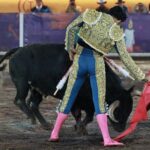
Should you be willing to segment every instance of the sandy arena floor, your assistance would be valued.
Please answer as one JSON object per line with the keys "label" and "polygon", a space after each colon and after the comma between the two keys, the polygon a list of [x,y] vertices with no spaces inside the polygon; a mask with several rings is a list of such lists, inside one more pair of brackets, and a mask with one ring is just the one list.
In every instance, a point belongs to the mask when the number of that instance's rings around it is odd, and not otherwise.
{"label": "sandy arena floor", "polygon": [[[97,150],[101,149],[101,150],[105,149],[106,150],[111,148],[106,148],[101,144],[102,138],[95,120],[90,124],[89,124],[87,128],[89,134],[85,136],[78,135],[75,131],[73,126],[75,122],[71,115],[67,121],[66,121],[60,134],[61,140],[59,143],[51,143],[46,140],[49,138],[50,131],[47,131],[41,128],[40,124],[35,125],[31,125],[30,121],[13,103],[16,91],[11,82],[9,82],[9,76],[7,77],[5,76],[8,80],[0,89],[0,150]],[[143,150],[141,149],[150,150],[150,120],[147,121],[140,123],[137,128],[135,132],[123,140],[126,146],[119,148],[121,147],[111,147],[112,150],[118,149],[127,150]],[[43,100],[42,104],[40,105],[40,109],[42,113],[49,122],[53,125],[56,115],[55,108],[59,101],[51,97],[46,98],[48,99]],[[150,63],[150,62],[140,62],[139,64],[143,69],[146,72]],[[111,136],[115,137],[118,133],[116,132],[110,127]],[[135,106],[137,102],[137,99],[134,100]]]}

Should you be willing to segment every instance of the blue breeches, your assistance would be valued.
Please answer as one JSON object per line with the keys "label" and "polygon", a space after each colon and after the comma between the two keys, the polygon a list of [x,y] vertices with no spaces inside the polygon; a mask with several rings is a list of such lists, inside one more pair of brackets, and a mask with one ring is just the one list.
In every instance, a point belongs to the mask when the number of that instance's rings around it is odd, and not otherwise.
{"label": "blue breeches", "polygon": [[60,108],[60,111],[66,114],[68,114],[69,113],[77,95],[84,81],[86,76],[88,75],[90,79],[90,83],[92,90],[92,94],[95,110],[96,114],[106,113],[105,106],[105,82],[105,67],[103,58],[97,54],[96,56],[91,49],[84,48],[78,56],[78,54],[76,55],[75,56],[73,64],[73,70],[69,77],[69,78],[66,91],[64,96],[62,104]]}

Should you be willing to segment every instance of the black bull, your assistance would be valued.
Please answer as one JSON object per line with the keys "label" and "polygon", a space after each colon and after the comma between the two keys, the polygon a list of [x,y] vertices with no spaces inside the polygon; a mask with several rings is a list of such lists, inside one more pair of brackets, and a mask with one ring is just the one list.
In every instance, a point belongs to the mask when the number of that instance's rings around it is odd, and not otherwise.
{"label": "black bull", "polygon": [[[10,75],[16,87],[17,92],[14,103],[32,120],[32,123],[36,123],[36,117],[45,128],[48,124],[42,115],[39,110],[39,105],[42,100],[42,96],[46,96],[51,95],[52,97],[55,90],[56,90],[56,86],[59,81],[66,72],[71,64],[67,51],[65,51],[63,45],[55,45],[45,44],[43,45],[38,44],[27,46],[21,48],[13,49],[4,55],[0,61],[1,64],[6,58],[10,58],[9,63],[9,69]],[[120,131],[124,130],[126,125],[127,120],[132,110],[132,105],[133,101],[130,93],[132,89],[128,90],[128,91],[124,89],[121,85],[121,81],[119,77],[112,71],[110,67],[106,63],[106,101],[108,105],[111,109],[110,110],[110,116],[109,118],[115,130]],[[76,120],[77,124],[84,126],[93,120],[94,112],[94,106],[92,100],[92,96],[89,79],[87,78],[79,92],[76,99],[71,111]],[[57,93],[56,98],[62,99],[66,88],[66,83],[63,89]],[[86,113],[86,117],[81,122],[81,110],[84,110]],[[29,91],[30,89],[30,96],[28,100],[26,100]]]}

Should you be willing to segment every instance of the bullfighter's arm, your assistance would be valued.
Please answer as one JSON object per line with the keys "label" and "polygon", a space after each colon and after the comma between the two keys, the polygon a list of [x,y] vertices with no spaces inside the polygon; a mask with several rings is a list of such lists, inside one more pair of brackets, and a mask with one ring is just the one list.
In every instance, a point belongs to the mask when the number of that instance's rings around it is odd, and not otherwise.
{"label": "bullfighter's arm", "polygon": [[136,79],[140,81],[144,79],[145,78],[145,74],[143,72],[135,63],[129,54],[126,49],[126,47],[124,39],[121,40],[117,42],[116,43],[116,47],[119,54],[124,64],[130,72],[132,76]]}
{"label": "bullfighter's arm", "polygon": [[140,81],[144,79],[145,79],[145,74],[143,72],[135,63],[128,52],[127,52],[125,43],[123,30],[116,24],[114,24],[113,26],[112,24],[111,30],[110,28],[109,34],[111,38],[115,43],[115,47],[120,56],[122,61],[129,71],[134,78]]}
{"label": "bullfighter's arm", "polygon": [[79,26],[83,21],[82,16],[84,15],[81,15],[75,19],[67,28],[66,30],[65,45],[65,49],[68,51],[72,50],[73,49],[74,49],[76,37],[77,31],[79,30]]}

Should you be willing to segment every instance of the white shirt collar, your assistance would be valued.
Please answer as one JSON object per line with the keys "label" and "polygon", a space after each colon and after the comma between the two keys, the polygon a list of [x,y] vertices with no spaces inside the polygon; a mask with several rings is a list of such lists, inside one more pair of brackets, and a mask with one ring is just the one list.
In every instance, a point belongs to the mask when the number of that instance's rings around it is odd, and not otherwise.
{"label": "white shirt collar", "polygon": [[40,10],[41,9],[43,5],[41,4],[40,6],[36,6],[36,9]]}

